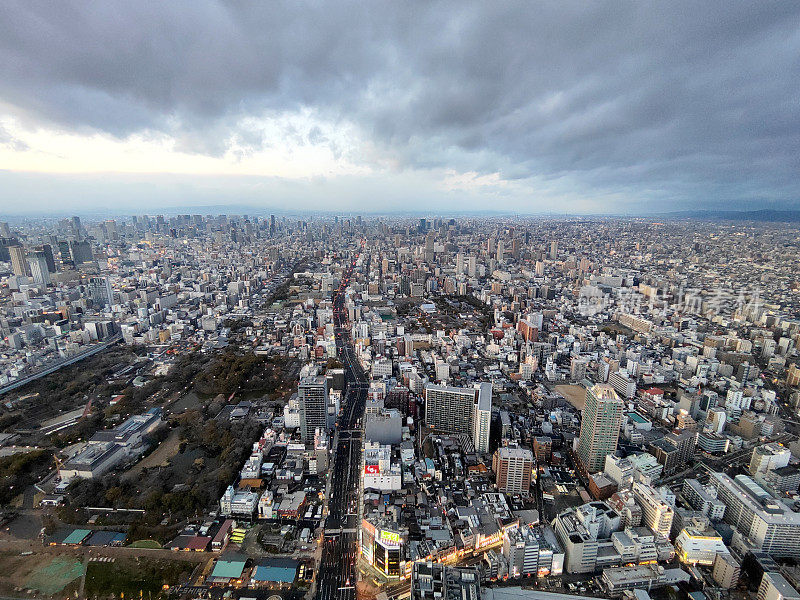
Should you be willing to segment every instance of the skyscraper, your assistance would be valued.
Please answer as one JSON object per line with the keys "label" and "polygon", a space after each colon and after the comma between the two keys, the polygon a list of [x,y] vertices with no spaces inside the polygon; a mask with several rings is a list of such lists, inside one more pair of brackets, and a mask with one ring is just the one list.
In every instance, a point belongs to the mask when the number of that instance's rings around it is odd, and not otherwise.
{"label": "skyscraper", "polygon": [[45,255],[48,271],[51,273],[55,273],[56,269],[54,257],[52,247],[50,244],[44,244],[36,248],[37,250],[41,250]]}
{"label": "skyscraper", "polygon": [[83,263],[92,261],[93,257],[90,243],[87,241],[72,241],[69,246],[72,260],[75,265],[78,265]]}
{"label": "skyscraper", "polygon": [[46,286],[51,283],[50,272],[48,266],[47,256],[44,251],[34,251],[28,260],[31,274],[35,283],[41,286]]}
{"label": "skyscraper", "polygon": [[474,404],[472,432],[473,443],[477,452],[482,453],[488,453],[491,423],[492,397],[492,383],[481,383],[478,387],[478,393],[477,398]]}
{"label": "skyscraper", "polygon": [[12,265],[12,269],[15,275],[20,276],[30,276],[30,272],[29,265],[26,259],[25,249],[19,245],[9,246],[9,251]]}
{"label": "skyscraper", "polygon": [[74,265],[71,255],[69,242],[63,240],[58,242],[58,251],[60,260],[64,268],[66,268]]}
{"label": "skyscraper", "polygon": [[328,389],[327,378],[323,376],[308,376],[301,380],[298,387],[298,394],[300,419],[301,437],[304,442],[309,443],[314,441],[315,430],[319,428],[324,431],[328,431]]}
{"label": "skyscraper", "polygon": [[606,455],[613,453],[617,447],[624,403],[619,397],[612,387],[606,384],[595,384],[592,388],[587,389],[585,407],[583,412],[578,449],[578,456],[586,470],[591,474],[603,469]]}

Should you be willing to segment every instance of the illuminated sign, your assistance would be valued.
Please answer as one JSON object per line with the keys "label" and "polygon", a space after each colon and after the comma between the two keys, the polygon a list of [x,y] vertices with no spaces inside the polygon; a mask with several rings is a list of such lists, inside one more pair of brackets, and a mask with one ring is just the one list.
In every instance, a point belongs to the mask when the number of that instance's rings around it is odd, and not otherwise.
{"label": "illuminated sign", "polygon": [[365,465],[365,474],[372,474],[376,475],[380,473],[380,470],[378,465]]}
{"label": "illuminated sign", "polygon": [[382,543],[386,543],[394,545],[401,545],[401,539],[400,534],[394,532],[382,530],[380,536],[380,540]]}

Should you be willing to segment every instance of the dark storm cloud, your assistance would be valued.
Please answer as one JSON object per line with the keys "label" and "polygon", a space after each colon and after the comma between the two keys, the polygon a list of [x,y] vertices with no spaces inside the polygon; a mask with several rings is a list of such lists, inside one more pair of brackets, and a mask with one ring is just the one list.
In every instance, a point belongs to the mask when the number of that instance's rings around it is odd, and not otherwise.
{"label": "dark storm cloud", "polygon": [[[571,2],[269,3],[167,2],[40,3],[25,1],[0,3],[0,101],[16,106],[33,123],[46,121],[71,130],[101,130],[121,137],[145,130],[165,131],[190,150],[220,155],[232,136],[247,148],[275,142],[235,128],[238,117],[310,108],[327,120],[356,123],[365,137],[407,169],[443,168],[484,173],[499,171],[506,180],[572,180],[583,194],[602,189],[683,205],[695,202],[739,202],[767,198],[790,205],[798,198],[800,159],[800,4],[739,2],[637,3]],[[325,137],[313,129],[307,140],[316,144]]]}

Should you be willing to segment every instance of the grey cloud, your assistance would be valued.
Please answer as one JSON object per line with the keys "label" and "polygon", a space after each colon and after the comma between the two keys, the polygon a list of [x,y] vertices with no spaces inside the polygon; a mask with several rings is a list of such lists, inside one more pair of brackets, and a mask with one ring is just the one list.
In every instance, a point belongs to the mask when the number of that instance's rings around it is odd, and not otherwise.
{"label": "grey cloud", "polygon": [[[366,138],[408,170],[439,168],[496,172],[520,184],[528,179],[574,182],[583,194],[620,193],[681,203],[746,201],[770,197],[785,203],[797,203],[800,160],[800,104],[796,100],[800,72],[800,7],[797,3],[707,2],[634,3],[624,2],[409,2],[280,3],[154,2],[55,3],[8,0],[0,5],[0,100],[18,106],[32,122],[48,121],[69,129],[96,129],[121,137],[148,129],[176,136],[180,149],[219,155],[233,139],[246,152],[271,142],[256,132],[236,130],[240,116],[312,108],[327,120],[353,122]],[[297,143],[318,143],[323,132],[285,131]],[[336,153],[354,154],[329,142]]]}

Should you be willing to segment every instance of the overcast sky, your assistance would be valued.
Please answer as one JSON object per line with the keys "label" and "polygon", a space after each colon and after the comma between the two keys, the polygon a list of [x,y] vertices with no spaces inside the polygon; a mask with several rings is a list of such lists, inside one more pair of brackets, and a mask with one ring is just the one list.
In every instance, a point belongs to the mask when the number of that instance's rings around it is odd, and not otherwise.
{"label": "overcast sky", "polygon": [[153,212],[160,208],[235,204],[267,209],[446,212],[482,209],[523,213],[650,213],[688,209],[800,208],[800,3],[796,2],[497,2],[353,2],[90,2],[6,0],[0,3],[0,213],[94,210],[105,206]]}

